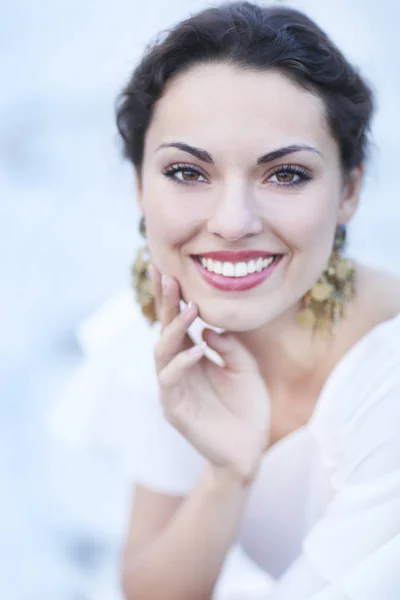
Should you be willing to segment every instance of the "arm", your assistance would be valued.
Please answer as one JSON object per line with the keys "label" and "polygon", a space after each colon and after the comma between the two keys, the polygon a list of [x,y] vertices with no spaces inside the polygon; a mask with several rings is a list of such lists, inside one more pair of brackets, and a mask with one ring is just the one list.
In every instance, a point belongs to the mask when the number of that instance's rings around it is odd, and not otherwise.
{"label": "arm", "polygon": [[157,537],[143,546],[141,550],[126,554],[123,578],[125,596],[127,600],[186,600],[209,600],[228,552],[236,538],[237,531],[250,487],[249,481],[245,482],[224,470],[208,465],[203,475],[187,499],[183,500],[173,516]]}
{"label": "arm", "polygon": [[[184,311],[180,311],[181,290],[178,282],[171,277],[164,277],[162,287],[160,274],[154,267],[152,275],[155,297],[159,299],[161,332],[154,353],[160,411],[164,422],[173,427],[205,461],[206,466],[195,486],[166,527],[139,551],[134,552],[124,570],[125,591],[128,600],[209,600],[227,553],[235,539],[250,486],[258,471],[269,429],[269,412],[268,393],[254,357],[234,335],[220,335],[210,330],[203,330],[202,335],[208,345],[220,358],[218,364],[204,357],[205,345],[195,346],[187,331],[198,315],[198,306],[192,302],[187,304]],[[164,440],[156,440],[155,446],[163,456]],[[163,475],[168,475],[165,468],[169,461],[163,460]],[[180,464],[181,458],[178,452],[176,463]]]}

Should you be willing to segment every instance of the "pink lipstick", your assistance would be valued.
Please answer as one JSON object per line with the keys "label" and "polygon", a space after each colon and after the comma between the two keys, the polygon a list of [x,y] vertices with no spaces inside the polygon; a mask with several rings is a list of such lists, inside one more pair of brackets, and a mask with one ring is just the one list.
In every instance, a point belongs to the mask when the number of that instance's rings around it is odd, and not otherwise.
{"label": "pink lipstick", "polygon": [[257,286],[264,282],[274,271],[282,258],[282,254],[275,254],[266,252],[254,251],[245,251],[241,252],[213,252],[201,254],[201,258],[209,258],[223,262],[231,262],[235,264],[241,262],[245,262],[260,258],[273,258],[273,261],[266,267],[262,271],[249,274],[240,277],[232,276],[226,276],[209,271],[202,264],[198,256],[192,256],[196,268],[205,281],[215,288],[225,291],[245,291]]}

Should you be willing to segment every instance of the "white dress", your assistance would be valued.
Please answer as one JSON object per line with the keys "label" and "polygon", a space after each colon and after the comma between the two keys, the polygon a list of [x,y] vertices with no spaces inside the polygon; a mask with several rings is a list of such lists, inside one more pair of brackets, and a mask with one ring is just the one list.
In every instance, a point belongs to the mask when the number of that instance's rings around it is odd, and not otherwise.
{"label": "white dress", "polygon": [[[400,315],[393,319],[377,326],[350,349],[337,365],[326,382],[311,418],[307,424],[279,441],[265,453],[257,478],[252,486],[239,531],[237,541],[250,558],[275,580],[268,598],[272,600],[400,600]],[[201,476],[206,461],[163,417],[158,398],[158,391],[153,359],[153,348],[159,333],[158,324],[151,329],[135,306],[130,293],[121,297],[111,318],[109,306],[80,332],[81,341],[89,357],[52,416],[52,426],[70,441],[112,448],[118,452],[132,479],[158,491],[173,494],[188,494]],[[194,339],[199,339],[203,322],[198,318],[190,330]],[[93,341],[93,332],[100,332]]]}

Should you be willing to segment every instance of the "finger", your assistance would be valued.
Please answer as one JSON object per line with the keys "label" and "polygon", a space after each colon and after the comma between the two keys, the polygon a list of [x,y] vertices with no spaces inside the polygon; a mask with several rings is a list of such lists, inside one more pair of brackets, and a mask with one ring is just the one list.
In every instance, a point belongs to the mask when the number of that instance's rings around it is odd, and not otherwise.
{"label": "finger", "polygon": [[163,274],[161,282],[162,284],[162,294],[161,323],[162,329],[166,328],[180,312],[180,287],[177,281],[173,278],[165,274]]}
{"label": "finger", "polygon": [[159,271],[154,264],[150,264],[148,269],[150,278],[152,282],[153,286],[153,292],[154,298],[157,317],[158,320],[161,321],[161,310],[162,300],[161,279],[161,275]]}
{"label": "finger", "polygon": [[204,329],[202,335],[203,338],[209,346],[219,354],[225,363],[225,367],[234,372],[253,371],[259,368],[254,357],[238,339],[235,335],[228,332],[218,333],[210,329]]}
{"label": "finger", "polygon": [[178,385],[181,381],[186,372],[190,370],[204,355],[206,348],[206,343],[202,342],[201,344],[193,346],[174,357],[159,374],[159,382],[161,387],[167,390],[171,389]]}
{"label": "finger", "polygon": [[172,322],[165,327],[155,348],[155,356],[156,368],[158,373],[179,353],[192,347],[193,343],[188,333],[188,329],[198,315],[198,308],[194,303],[190,302],[180,314],[174,318]]}

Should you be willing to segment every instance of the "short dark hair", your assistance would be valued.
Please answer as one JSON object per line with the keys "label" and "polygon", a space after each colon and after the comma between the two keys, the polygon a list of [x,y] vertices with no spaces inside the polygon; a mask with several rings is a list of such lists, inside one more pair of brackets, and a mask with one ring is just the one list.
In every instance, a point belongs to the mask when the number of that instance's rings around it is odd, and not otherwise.
{"label": "short dark hair", "polygon": [[311,19],[297,10],[280,6],[261,7],[249,2],[230,2],[204,10],[184,20],[162,34],[154,44],[149,47],[117,101],[117,126],[123,141],[124,154],[133,164],[140,174],[142,168],[145,135],[151,120],[155,104],[162,94],[167,81],[172,77],[198,63],[220,62],[255,70],[275,70],[281,72],[303,88],[317,95],[324,101],[330,131],[339,144],[342,166],[345,172],[363,163],[366,157],[374,99],[370,87],[329,38]]}

